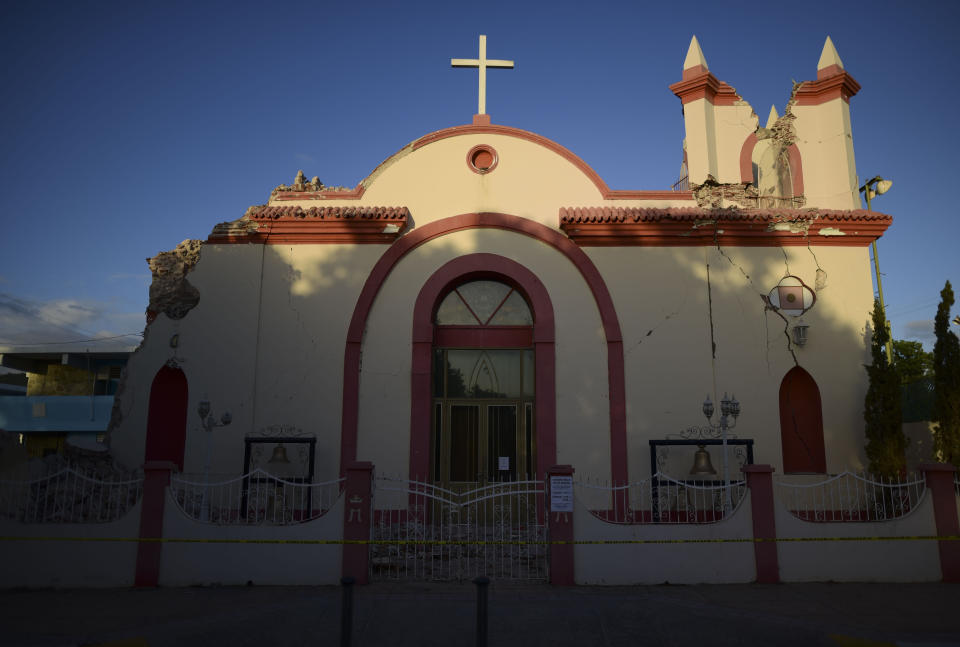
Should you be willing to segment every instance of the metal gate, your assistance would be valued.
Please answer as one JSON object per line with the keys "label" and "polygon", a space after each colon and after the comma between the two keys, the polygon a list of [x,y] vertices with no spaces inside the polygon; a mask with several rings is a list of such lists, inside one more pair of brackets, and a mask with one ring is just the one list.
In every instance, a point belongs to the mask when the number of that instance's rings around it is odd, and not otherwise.
{"label": "metal gate", "polygon": [[376,580],[414,580],[461,581],[482,575],[495,579],[534,581],[548,581],[548,536],[545,512],[544,482],[538,481],[520,481],[491,484],[460,493],[428,483],[388,477],[376,477],[374,483],[374,510],[370,561],[372,578]]}

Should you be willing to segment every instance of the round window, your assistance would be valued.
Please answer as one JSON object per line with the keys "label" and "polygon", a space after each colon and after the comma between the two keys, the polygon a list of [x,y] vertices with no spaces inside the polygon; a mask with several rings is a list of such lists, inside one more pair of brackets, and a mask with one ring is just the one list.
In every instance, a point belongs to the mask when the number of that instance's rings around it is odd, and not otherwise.
{"label": "round window", "polygon": [[479,145],[474,147],[468,152],[467,157],[468,167],[474,172],[480,174],[485,174],[494,170],[498,163],[498,156],[496,150],[487,145]]}

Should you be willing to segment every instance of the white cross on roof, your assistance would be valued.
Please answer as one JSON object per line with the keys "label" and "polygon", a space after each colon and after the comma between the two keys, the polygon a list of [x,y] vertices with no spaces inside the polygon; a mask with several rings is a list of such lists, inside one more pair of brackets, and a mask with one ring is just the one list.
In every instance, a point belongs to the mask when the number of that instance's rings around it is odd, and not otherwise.
{"label": "white cross on roof", "polygon": [[479,69],[479,81],[478,114],[486,114],[485,108],[486,98],[486,71],[487,67],[501,68],[514,68],[514,62],[509,60],[486,59],[486,35],[479,35],[479,59],[451,59],[451,67],[475,67]]}

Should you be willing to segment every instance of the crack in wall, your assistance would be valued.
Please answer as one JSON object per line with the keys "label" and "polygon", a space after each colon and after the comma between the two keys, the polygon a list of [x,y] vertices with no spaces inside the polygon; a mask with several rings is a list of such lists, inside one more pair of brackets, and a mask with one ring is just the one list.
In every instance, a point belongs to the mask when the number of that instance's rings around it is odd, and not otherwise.
{"label": "crack in wall", "polygon": [[815,278],[815,284],[814,286],[815,292],[819,292],[827,287],[827,280],[828,276],[826,271],[821,266],[816,255],[812,249],[810,243],[809,234],[806,238],[807,244],[807,249],[813,258],[817,268]]}
{"label": "crack in wall", "polygon": [[708,290],[708,309],[710,328],[711,350],[712,359],[716,360],[716,345],[714,333],[714,325],[712,307],[712,288],[710,276],[710,267],[709,263],[706,263],[707,284]]}
{"label": "crack in wall", "polygon": [[[287,303],[288,309],[295,315],[295,323],[304,337],[308,339],[315,352],[317,348],[317,339],[305,325],[303,314],[298,307],[295,306],[294,301],[293,287],[296,282],[302,279],[302,273],[299,269],[295,269],[293,255],[294,249],[289,247],[290,257],[286,262],[287,268],[284,278],[287,285]],[[304,384],[308,382],[310,370],[312,364],[308,362],[301,362],[300,365],[302,367],[301,380]]]}
{"label": "crack in wall", "polygon": [[[662,321],[653,327],[649,329],[643,337],[644,339],[652,336],[653,333],[659,328],[674,317],[678,316],[685,306],[686,300],[686,295],[685,295],[683,304],[677,309],[665,315]],[[642,344],[643,340],[642,338],[625,350],[625,355],[627,355],[637,348]]]}
{"label": "crack in wall", "polygon": [[[800,366],[789,332],[790,321],[774,306],[770,302],[768,296],[757,288],[750,276],[740,264],[735,262],[732,258],[719,244],[719,235],[723,231],[715,227],[714,236],[714,242],[717,252],[730,263],[733,267],[737,268],[760,298],[764,305],[764,312],[765,328],[767,328],[767,340],[765,352],[765,359],[770,372],[770,363],[769,352],[770,348],[769,331],[766,326],[767,312],[772,311],[784,321],[784,334],[787,340],[787,350],[790,354],[796,366]],[[712,289],[709,270],[710,266],[706,262],[709,307],[710,315],[711,340],[712,358],[716,360],[716,344],[714,338],[714,327],[712,311]],[[781,251],[784,255],[784,261],[789,275],[789,267],[785,250],[781,247]],[[695,222],[694,229],[698,226]]]}
{"label": "crack in wall", "polygon": [[783,246],[779,247],[779,248],[782,253],[784,260],[786,273],[785,276],[789,276],[793,273],[790,271],[788,255],[787,255],[785,250]]}
{"label": "crack in wall", "polygon": [[[800,365],[794,350],[792,340],[789,333],[789,328],[790,322],[780,311],[780,310],[771,304],[768,297],[764,295],[761,297],[765,304],[765,312],[773,312],[784,321],[784,331],[783,331],[787,341],[787,349],[793,359],[795,366],[800,366]],[[769,364],[769,356],[768,359],[768,366]]]}

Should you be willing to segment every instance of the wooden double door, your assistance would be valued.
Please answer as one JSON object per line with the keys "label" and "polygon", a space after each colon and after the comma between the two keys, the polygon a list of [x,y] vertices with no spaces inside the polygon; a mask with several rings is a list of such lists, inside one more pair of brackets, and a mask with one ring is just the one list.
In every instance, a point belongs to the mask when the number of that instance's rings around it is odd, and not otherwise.
{"label": "wooden double door", "polygon": [[490,400],[478,401],[449,400],[435,402],[434,459],[434,482],[455,491],[462,492],[489,484],[535,479],[535,441],[533,431],[533,403],[520,400]]}

